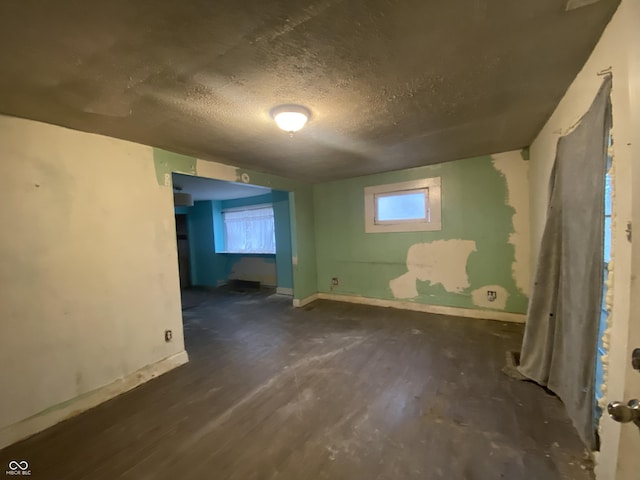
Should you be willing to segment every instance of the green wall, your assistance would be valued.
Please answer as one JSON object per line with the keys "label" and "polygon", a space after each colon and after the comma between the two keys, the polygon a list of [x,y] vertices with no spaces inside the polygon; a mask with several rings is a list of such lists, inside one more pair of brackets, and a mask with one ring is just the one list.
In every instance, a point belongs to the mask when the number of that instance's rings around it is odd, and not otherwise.
{"label": "green wall", "polygon": [[277,280],[277,287],[288,289],[293,289],[292,241],[291,222],[290,217],[289,192],[274,190],[272,193],[272,203],[274,211],[274,215],[276,242],[276,258]]}
{"label": "green wall", "polygon": [[[469,308],[502,308],[480,305],[472,299],[472,292],[491,285],[502,287],[508,296],[504,311],[525,314],[528,301],[527,296],[517,287],[513,276],[515,249],[509,238],[514,233],[513,218],[515,210],[510,206],[506,176],[495,168],[491,155],[423,167],[320,184],[314,186],[272,175],[241,169],[232,169],[236,177],[223,179],[268,187],[288,193],[291,230],[291,249],[294,298],[303,299],[318,292],[396,300],[389,282],[408,273],[407,254],[410,247],[417,244],[429,244],[436,241],[462,240],[474,242],[475,249],[466,259],[465,270],[467,285],[461,289],[447,290],[441,283],[427,279],[416,281],[417,296],[407,299],[416,303]],[[427,232],[385,233],[364,233],[364,187],[440,176],[442,183],[442,231]],[[197,162],[191,162],[183,157],[159,151],[156,160],[158,183],[164,178],[167,171],[185,171],[197,174]],[[339,278],[339,285],[331,286],[332,277]],[[447,268],[444,258],[443,269]]]}
{"label": "green wall", "polygon": [[[526,313],[527,297],[517,288],[513,278],[514,246],[508,241],[513,229],[512,217],[515,211],[507,202],[507,185],[505,177],[494,167],[490,155],[429,166],[332,182],[314,186],[317,285],[320,292],[395,300],[389,281],[407,273],[407,252],[413,244],[458,239],[474,241],[477,249],[468,256],[466,267],[469,286],[461,291],[447,291],[439,282],[417,281],[418,296],[409,300],[419,303],[457,307],[480,308],[472,302],[471,292],[487,285],[501,285],[508,293],[505,312]],[[395,233],[365,233],[364,202],[364,187],[399,182],[440,176],[442,184],[442,231]],[[332,286],[332,277],[339,278],[339,285]],[[446,270],[446,258],[441,263]]]}

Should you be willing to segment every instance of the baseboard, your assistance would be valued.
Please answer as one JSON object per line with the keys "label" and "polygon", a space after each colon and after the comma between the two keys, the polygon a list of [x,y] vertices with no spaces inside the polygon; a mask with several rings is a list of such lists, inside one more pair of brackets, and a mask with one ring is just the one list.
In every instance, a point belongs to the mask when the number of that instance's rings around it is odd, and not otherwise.
{"label": "baseboard", "polygon": [[277,287],[276,292],[278,294],[284,295],[293,296],[293,289],[291,288],[281,287]]}
{"label": "baseboard", "polygon": [[104,386],[76,397],[70,400],[53,406],[43,411],[0,430],[0,449],[33,435],[62,421],[77,415],[106,401],[130,390],[152,379],[188,362],[188,356],[185,350],[152,364],[144,367],[124,377]]}
{"label": "baseboard", "polygon": [[[391,300],[377,299],[366,297],[344,295],[324,293],[317,293],[313,299],[306,302],[305,304],[317,299],[322,299],[345,302],[392,308],[430,313],[470,318],[492,320],[517,323],[525,323],[527,315],[514,313],[489,310],[485,310],[464,308],[425,304],[412,302]],[[311,299],[314,295],[303,300]]]}
{"label": "baseboard", "polygon": [[315,293],[303,299],[294,299],[293,302],[293,306],[296,307],[303,307],[308,304],[318,299],[319,298],[319,294]]}

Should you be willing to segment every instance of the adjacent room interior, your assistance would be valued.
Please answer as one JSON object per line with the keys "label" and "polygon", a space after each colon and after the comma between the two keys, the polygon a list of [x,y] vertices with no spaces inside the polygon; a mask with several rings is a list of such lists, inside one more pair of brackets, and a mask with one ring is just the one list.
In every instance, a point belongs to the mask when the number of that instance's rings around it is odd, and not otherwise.
{"label": "adjacent room interior", "polygon": [[638,480],[640,439],[640,286],[640,258],[633,246],[632,227],[640,215],[640,123],[640,1],[631,0],[397,2],[253,1],[243,8],[232,2],[160,1],[149,7],[122,1],[40,2],[25,0],[0,4],[0,156],[3,168],[0,313],[4,332],[0,339],[0,461],[8,474],[47,479],[183,478],[192,479],[496,479]]}
{"label": "adjacent room interior", "polygon": [[293,277],[291,247],[291,229],[289,192],[240,183],[215,180],[173,173],[174,204],[176,219],[177,239],[184,241],[178,251],[178,262],[180,267],[181,285],[192,287],[220,287],[226,285],[231,287],[272,288],[278,294],[293,296]]}

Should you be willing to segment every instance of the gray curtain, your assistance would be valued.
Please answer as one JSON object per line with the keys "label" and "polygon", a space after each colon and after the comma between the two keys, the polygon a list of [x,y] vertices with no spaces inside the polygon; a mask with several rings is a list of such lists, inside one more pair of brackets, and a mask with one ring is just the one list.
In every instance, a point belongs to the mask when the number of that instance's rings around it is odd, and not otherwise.
{"label": "gray curtain", "polygon": [[550,389],[561,398],[575,427],[585,444],[594,450],[597,446],[596,431],[594,418],[595,404],[594,393],[598,327],[602,294],[603,260],[604,191],[608,134],[611,123],[610,94],[612,78],[609,74],[604,80],[593,103],[576,128],[558,141],[556,157],[551,178],[549,207],[528,311],[528,315],[518,371],[526,377]]}

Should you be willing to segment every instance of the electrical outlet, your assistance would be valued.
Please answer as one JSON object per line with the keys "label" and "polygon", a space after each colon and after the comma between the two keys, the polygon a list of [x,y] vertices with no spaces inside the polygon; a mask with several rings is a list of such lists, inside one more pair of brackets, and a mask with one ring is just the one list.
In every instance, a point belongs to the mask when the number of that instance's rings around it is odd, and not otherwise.
{"label": "electrical outlet", "polygon": [[332,286],[337,286],[339,285],[339,281],[338,277],[333,277],[331,282]]}
{"label": "electrical outlet", "polygon": [[173,337],[172,334],[172,330],[165,330],[165,342],[169,342],[171,341]]}
{"label": "electrical outlet", "polygon": [[489,302],[494,302],[497,298],[497,292],[495,291],[488,290],[487,293],[487,298]]}

